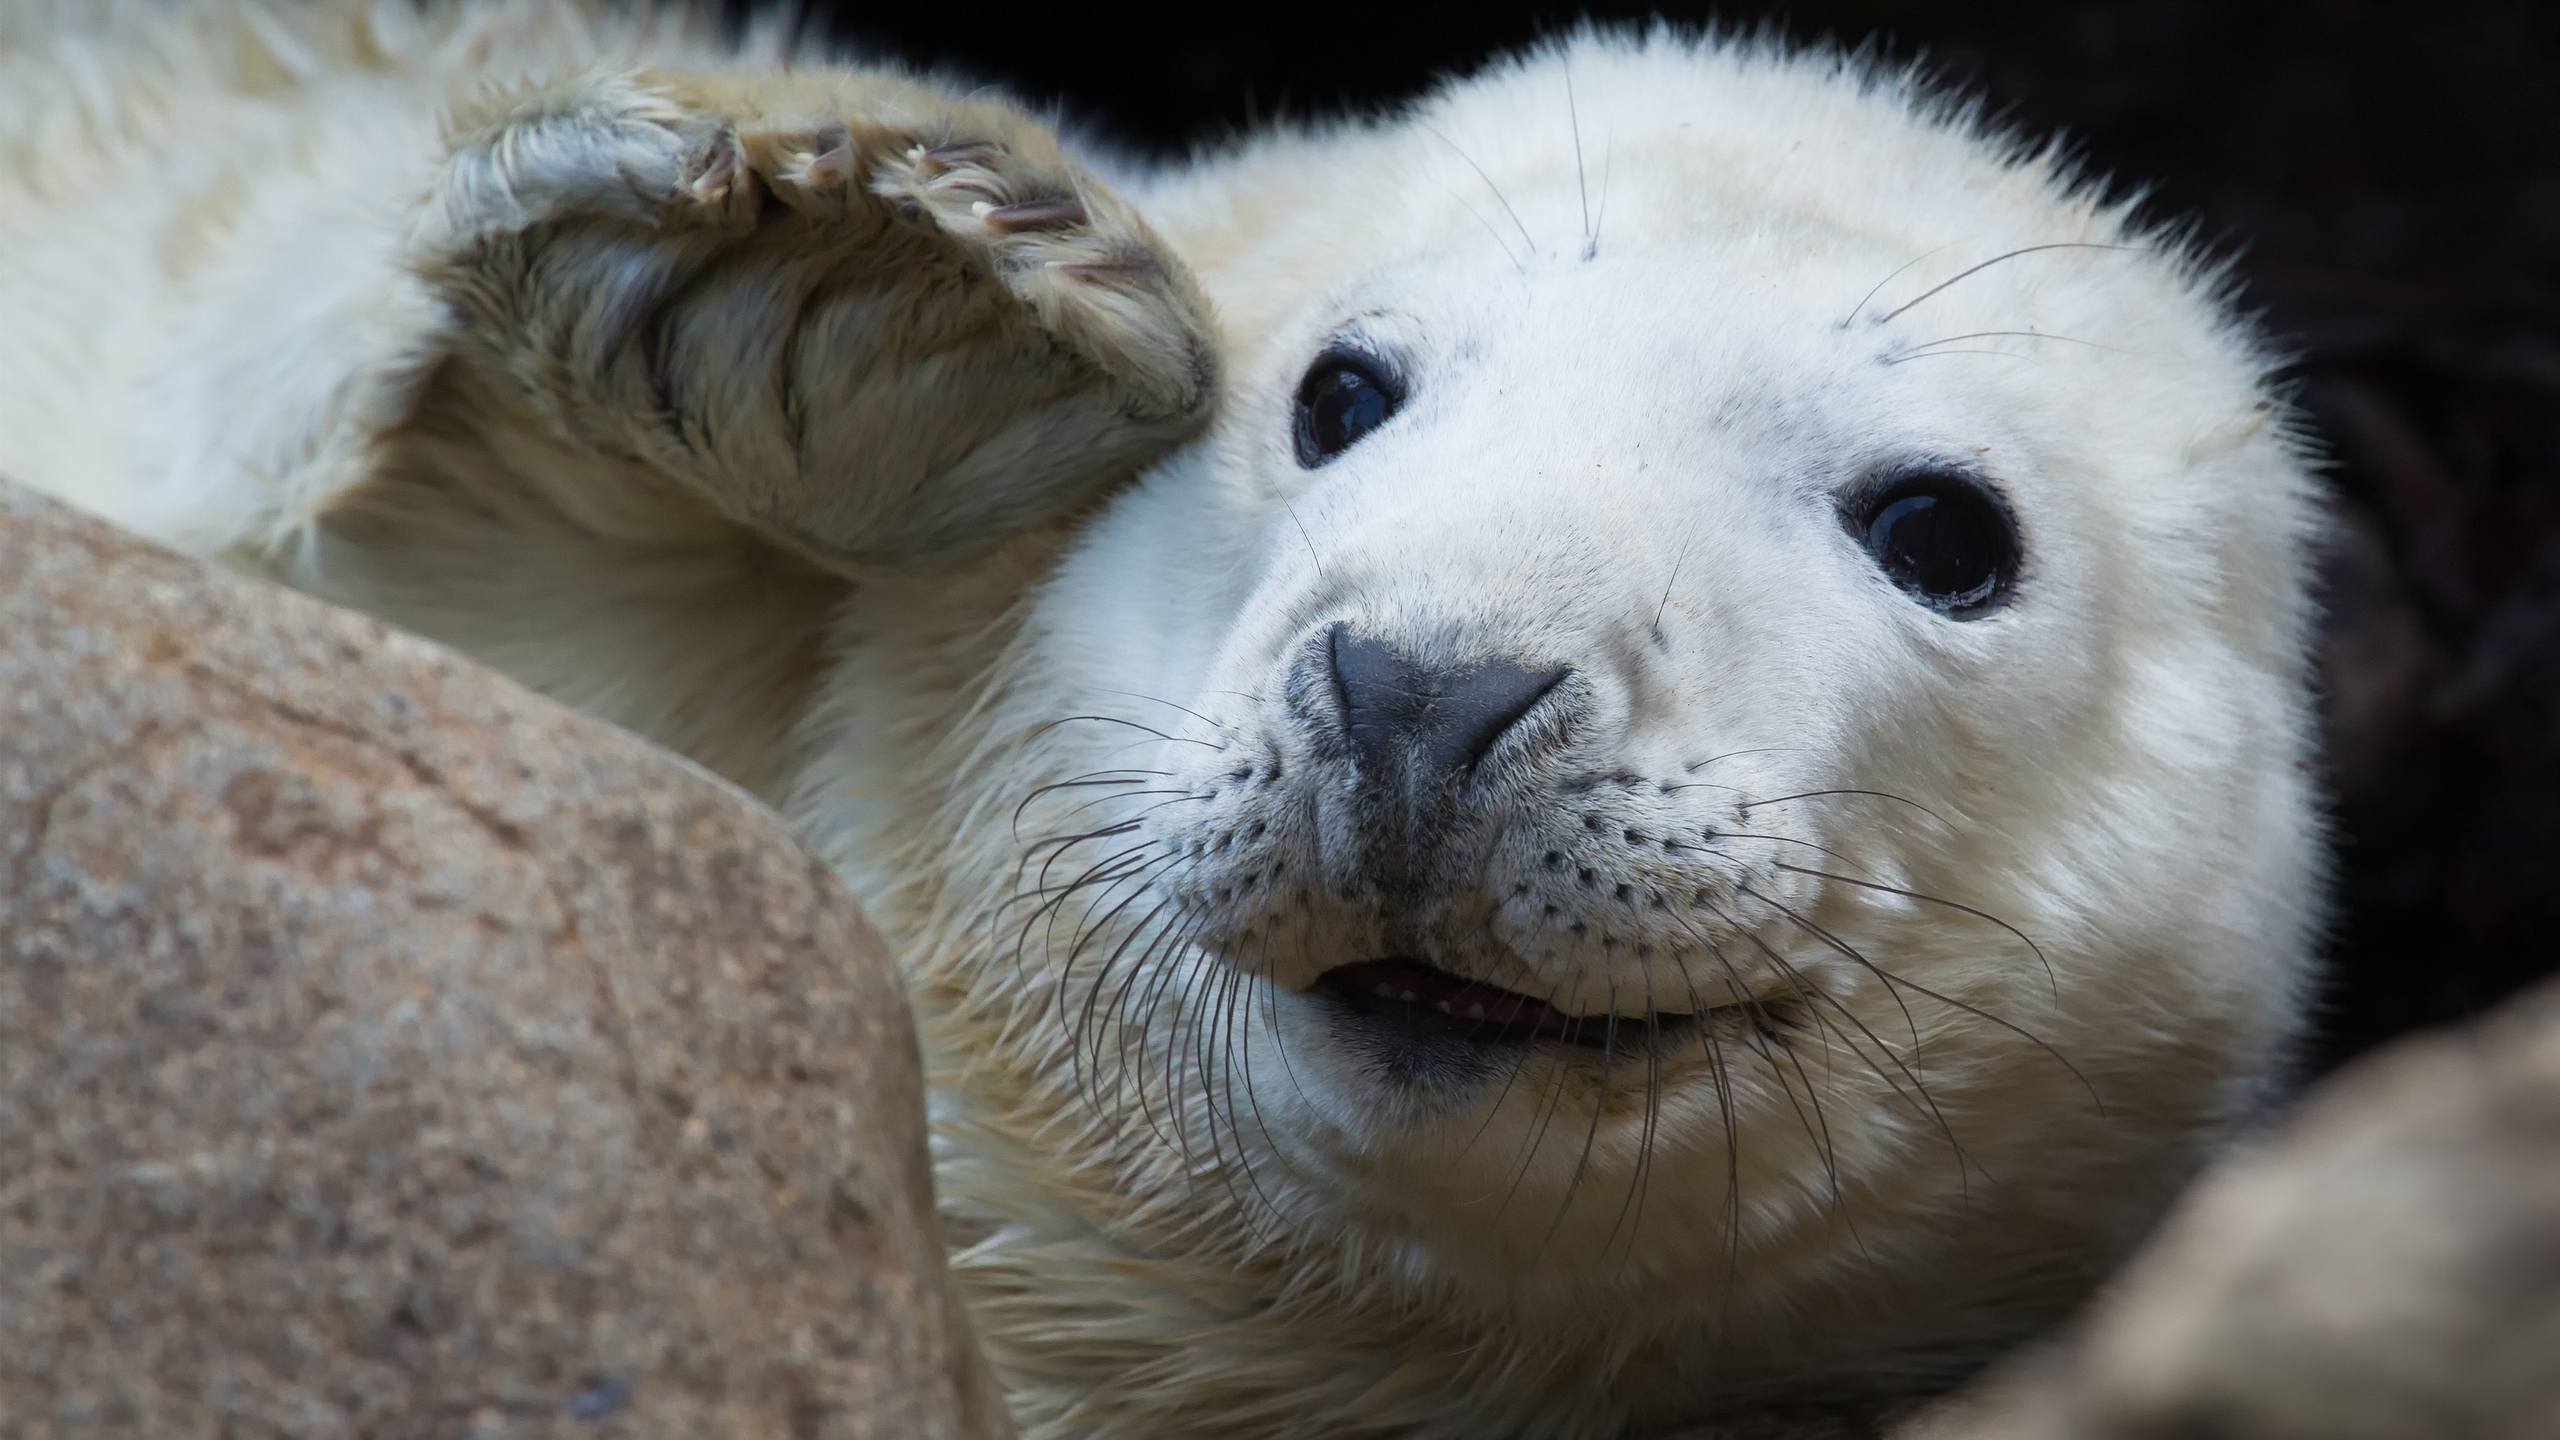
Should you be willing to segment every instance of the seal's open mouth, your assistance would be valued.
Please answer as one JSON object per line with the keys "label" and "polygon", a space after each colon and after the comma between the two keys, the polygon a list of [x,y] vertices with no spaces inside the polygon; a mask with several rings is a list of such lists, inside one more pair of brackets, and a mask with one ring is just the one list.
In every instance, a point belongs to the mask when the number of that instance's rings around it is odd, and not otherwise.
{"label": "seal's open mouth", "polygon": [[1313,991],[1362,1015],[1406,1025],[1417,1035],[1447,1036],[1491,1045],[1546,1040],[1598,1049],[1647,1045],[1660,1032],[1696,1019],[1690,1012],[1655,1012],[1646,1016],[1572,1015],[1556,1009],[1546,1001],[1457,976],[1410,959],[1388,958],[1339,966],[1317,978]]}

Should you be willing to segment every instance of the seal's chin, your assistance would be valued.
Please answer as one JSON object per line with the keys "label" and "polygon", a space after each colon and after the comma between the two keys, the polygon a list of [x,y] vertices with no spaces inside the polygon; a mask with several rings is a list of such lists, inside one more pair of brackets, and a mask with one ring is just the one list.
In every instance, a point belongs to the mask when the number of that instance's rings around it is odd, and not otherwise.
{"label": "seal's chin", "polygon": [[1391,957],[1342,965],[1319,975],[1310,992],[1343,1011],[1345,1022],[1410,1041],[1502,1046],[1547,1041],[1599,1050],[1642,1047],[1698,1018],[1694,1013],[1659,1011],[1646,1015],[1572,1014],[1554,1008],[1547,1001],[1458,976],[1411,959]]}

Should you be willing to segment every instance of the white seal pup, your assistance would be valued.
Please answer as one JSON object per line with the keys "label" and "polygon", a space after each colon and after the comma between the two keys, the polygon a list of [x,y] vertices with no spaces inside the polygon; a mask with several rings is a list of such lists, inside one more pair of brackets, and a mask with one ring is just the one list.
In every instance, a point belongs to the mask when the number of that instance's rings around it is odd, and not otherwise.
{"label": "white seal pup", "polygon": [[1162,168],[1080,151],[1007,102],[578,3],[52,6],[19,0],[0,20],[0,472],[424,633],[701,760],[764,795],[841,871],[906,960],[935,1094],[938,1181],[957,1283],[1019,1427],[1033,1436],[1609,1437],[1719,1421],[1763,1402],[1928,1393],[2071,1306],[2279,1079],[2301,1017],[2322,872],[2306,662],[2318,490],[2260,344],[2216,271],[2065,166],[1864,60],[1670,32],[1583,35],[1452,83],[1405,113],[1260,134]]}

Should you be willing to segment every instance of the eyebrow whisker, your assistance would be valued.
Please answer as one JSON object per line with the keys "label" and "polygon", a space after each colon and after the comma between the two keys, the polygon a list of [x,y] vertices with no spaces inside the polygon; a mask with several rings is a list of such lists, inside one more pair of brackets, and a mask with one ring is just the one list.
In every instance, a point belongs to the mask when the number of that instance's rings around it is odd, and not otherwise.
{"label": "eyebrow whisker", "polygon": [[1536,244],[1507,198],[1480,164],[1435,126],[1423,125],[1421,128],[1445,145],[1473,170],[1489,190],[1518,230],[1533,257],[1537,249]]}
{"label": "eyebrow whisker", "polygon": [[2007,337],[2057,341],[2120,354],[2132,353],[2121,348],[2055,333],[2031,330],[1987,330],[1946,337],[1908,347],[1904,353],[1908,355],[1964,340]]}
{"label": "eyebrow whisker", "polygon": [[1874,323],[1885,324],[1956,284],[1994,266],[2034,253],[2065,249],[2082,249],[2141,252],[2149,248],[2143,246],[2096,242],[2049,242],[2014,249],[1970,267],[1878,318]]}

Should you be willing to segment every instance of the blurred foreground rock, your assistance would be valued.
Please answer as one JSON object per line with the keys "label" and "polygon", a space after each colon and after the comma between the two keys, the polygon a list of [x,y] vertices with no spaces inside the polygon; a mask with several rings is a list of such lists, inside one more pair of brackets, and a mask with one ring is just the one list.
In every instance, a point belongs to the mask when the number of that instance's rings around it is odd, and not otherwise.
{"label": "blurred foreground rock", "polygon": [[771,818],[718,782],[425,644],[279,591],[210,572],[0,486],[0,1429],[12,1436],[984,1436],[964,1329],[948,1311],[925,1160],[915,1044],[892,964],[850,900]]}
{"label": "blurred foreground rock", "polygon": [[2471,1028],[2409,1040],[2338,1074],[2269,1143],[2208,1173],[2097,1310],[2085,1332],[1996,1378],[1973,1405],[1924,1427],[1909,1440],[2541,1440],[2560,1435],[2560,985],[2546,984]]}

